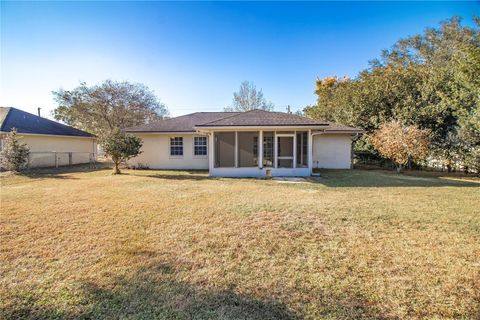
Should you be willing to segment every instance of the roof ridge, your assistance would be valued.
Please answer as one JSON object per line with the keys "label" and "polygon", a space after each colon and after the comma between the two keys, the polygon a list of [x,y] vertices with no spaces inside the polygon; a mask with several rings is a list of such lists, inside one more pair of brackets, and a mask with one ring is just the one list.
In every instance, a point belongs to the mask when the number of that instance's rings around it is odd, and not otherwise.
{"label": "roof ridge", "polygon": [[211,124],[215,122],[227,119],[230,119],[234,117],[243,115],[247,113],[251,113],[257,111],[261,111],[269,113],[273,111],[269,111],[261,109],[251,109],[253,110],[241,111],[235,112],[235,114],[230,116],[218,119],[204,123],[198,124],[200,125],[204,125]]}
{"label": "roof ridge", "polygon": [[208,124],[222,120],[229,119],[233,117],[239,116],[239,115],[253,111],[255,110],[249,110],[245,112],[235,112],[235,114],[229,116],[223,117],[222,118],[207,122],[203,123],[198,124],[200,125],[204,125]]}
{"label": "roof ridge", "polygon": [[[199,113],[200,112],[196,112],[188,114],[187,114],[175,117],[164,118],[155,120],[151,122],[144,124],[145,125],[150,125],[161,122],[166,121],[173,120],[182,117],[188,116]],[[138,125],[136,126],[124,128],[125,129],[134,128],[140,126]]]}
{"label": "roof ridge", "polygon": [[194,112],[197,113],[240,113],[237,111],[200,111],[198,112]]}

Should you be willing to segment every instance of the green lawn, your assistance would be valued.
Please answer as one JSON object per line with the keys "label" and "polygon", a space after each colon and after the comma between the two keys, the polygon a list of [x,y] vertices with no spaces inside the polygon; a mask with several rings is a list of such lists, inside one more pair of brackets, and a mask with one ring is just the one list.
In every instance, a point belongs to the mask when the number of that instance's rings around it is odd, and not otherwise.
{"label": "green lawn", "polygon": [[412,173],[399,175],[384,171],[323,171],[323,178],[302,183],[283,183],[271,180],[207,178],[206,173],[162,171],[127,171],[121,176],[111,176],[109,170],[65,170],[58,172],[48,170],[25,176],[4,175],[1,179],[0,254],[0,319],[32,318],[183,319],[406,319],[480,319],[480,183],[479,179],[423,173],[419,177]]}

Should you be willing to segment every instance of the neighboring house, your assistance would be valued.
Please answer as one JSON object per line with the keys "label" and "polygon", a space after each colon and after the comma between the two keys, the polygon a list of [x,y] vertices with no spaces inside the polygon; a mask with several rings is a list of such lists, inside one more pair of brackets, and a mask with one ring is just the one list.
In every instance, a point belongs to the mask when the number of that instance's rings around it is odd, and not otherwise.
{"label": "neighboring house", "polygon": [[91,134],[57,122],[13,108],[0,107],[0,149],[3,145],[3,137],[15,128],[22,141],[28,145],[30,150],[29,163],[29,167],[42,167],[68,165],[73,164],[88,163],[95,159],[96,153],[96,137]]}
{"label": "neighboring house", "polygon": [[333,123],[280,112],[271,112],[260,110],[244,112],[199,112],[127,129],[124,130],[143,139],[142,153],[128,162],[133,166],[144,166],[154,169],[208,169],[211,176],[239,177],[284,176],[309,176],[314,168],[350,169],[352,165],[352,138],[363,132],[362,130]]}

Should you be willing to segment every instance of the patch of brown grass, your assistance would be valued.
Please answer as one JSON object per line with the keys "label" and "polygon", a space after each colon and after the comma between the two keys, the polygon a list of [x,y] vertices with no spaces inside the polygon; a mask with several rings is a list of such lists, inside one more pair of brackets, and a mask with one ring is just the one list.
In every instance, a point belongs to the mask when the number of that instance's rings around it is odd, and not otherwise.
{"label": "patch of brown grass", "polygon": [[1,178],[0,255],[1,259],[0,318],[132,318],[259,319],[324,318],[329,319],[478,318],[480,311],[480,190],[478,181],[427,175],[420,176],[396,175],[380,171],[328,171],[323,178],[299,184],[282,184],[269,180],[241,179],[211,179],[202,173],[155,171],[129,171],[117,177],[101,170],[86,172],[65,172]]}

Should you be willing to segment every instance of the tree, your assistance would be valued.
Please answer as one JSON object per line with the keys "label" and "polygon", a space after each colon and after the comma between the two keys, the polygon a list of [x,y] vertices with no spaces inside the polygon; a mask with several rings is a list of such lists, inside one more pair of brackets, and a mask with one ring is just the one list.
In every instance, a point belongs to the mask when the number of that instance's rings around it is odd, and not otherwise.
{"label": "tree", "polygon": [[111,132],[101,137],[101,143],[106,155],[110,157],[114,163],[114,167],[113,174],[120,174],[119,165],[122,162],[130,159],[140,154],[141,152],[140,150],[142,146],[142,140],[134,135],[126,134],[118,128]]}
{"label": "tree", "polygon": [[459,158],[459,154],[472,148],[459,148],[455,136],[462,137],[469,131],[469,136],[476,136],[478,131],[472,123],[480,104],[480,33],[478,22],[476,27],[466,27],[461,25],[459,18],[453,18],[442,23],[439,28],[427,28],[424,33],[397,41],[390,50],[384,50],[380,59],[372,61],[369,69],[361,71],[355,79],[329,77],[317,81],[317,103],[313,106],[306,107],[304,111],[308,116],[343,123],[347,125],[362,127],[369,133],[375,132],[383,123],[395,120],[424,129],[431,130],[431,151],[445,162]]}
{"label": "tree", "polygon": [[78,87],[70,91],[61,89],[52,93],[59,106],[54,111],[54,118],[68,124],[100,136],[109,132],[116,128],[124,128],[144,124],[159,119],[168,114],[166,107],[162,104],[151,90],[143,84],[126,82],[119,82],[107,80],[102,83],[94,86],[89,86],[85,83],[81,83]]}
{"label": "tree", "polygon": [[232,106],[225,108],[225,111],[230,111],[243,112],[252,110],[256,109],[260,109],[269,111],[273,110],[274,106],[273,103],[268,101],[264,98],[262,90],[258,90],[253,82],[243,81],[240,87],[238,92],[233,93],[234,97],[232,102]]}
{"label": "tree", "polygon": [[469,167],[475,171],[476,171],[477,175],[480,176],[480,147],[475,147],[471,149],[466,154],[465,161],[466,171],[468,172]]}
{"label": "tree", "polygon": [[466,48],[464,58],[459,60],[460,67],[457,73],[455,73],[455,78],[457,85],[455,89],[456,98],[461,101],[473,105],[469,108],[460,109],[457,114],[458,118],[458,135],[462,145],[461,154],[464,166],[464,171],[468,173],[469,169],[472,169],[480,175],[480,47],[476,48],[471,45]]}
{"label": "tree", "polygon": [[6,136],[3,143],[3,147],[0,153],[0,166],[5,169],[11,171],[17,172],[23,169],[28,160],[29,152],[28,146],[24,143],[20,142],[15,127]]}
{"label": "tree", "polygon": [[406,126],[398,121],[393,121],[381,125],[379,130],[370,135],[368,139],[375,149],[383,156],[392,160],[397,166],[397,172],[401,171],[402,167],[406,165],[411,160],[424,160],[428,154],[429,138],[429,131],[419,129],[413,126]]}

